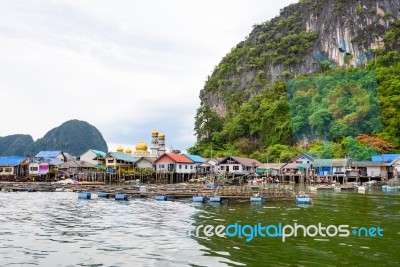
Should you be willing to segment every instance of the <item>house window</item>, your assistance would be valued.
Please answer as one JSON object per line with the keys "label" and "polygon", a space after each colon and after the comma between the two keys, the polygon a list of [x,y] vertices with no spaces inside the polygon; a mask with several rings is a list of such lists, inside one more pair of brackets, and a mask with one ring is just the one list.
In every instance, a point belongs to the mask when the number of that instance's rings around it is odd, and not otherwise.
{"label": "house window", "polygon": [[114,163],[114,162],[113,158],[112,160],[109,160],[106,162],[110,163]]}
{"label": "house window", "polygon": [[3,168],[0,168],[0,172],[3,172]]}
{"label": "house window", "polygon": [[238,171],[239,170],[239,166],[233,166],[233,170]]}
{"label": "house window", "polygon": [[187,167],[189,166],[185,165],[185,169],[187,169]]}
{"label": "house window", "polygon": [[190,169],[193,169],[193,166],[191,164]]}
{"label": "house window", "polygon": [[30,171],[38,171],[38,167],[30,167]]}
{"label": "house window", "polygon": [[12,172],[12,168],[5,168],[4,172]]}
{"label": "house window", "polygon": [[179,165],[179,169],[182,169],[182,165]]}

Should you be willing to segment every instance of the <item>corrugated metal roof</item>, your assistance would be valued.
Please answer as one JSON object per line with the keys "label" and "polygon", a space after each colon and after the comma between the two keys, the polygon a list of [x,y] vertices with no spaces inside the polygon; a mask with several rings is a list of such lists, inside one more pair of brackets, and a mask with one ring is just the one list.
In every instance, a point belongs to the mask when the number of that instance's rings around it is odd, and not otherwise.
{"label": "corrugated metal roof", "polygon": [[395,160],[400,157],[400,154],[381,154],[383,155],[378,155],[372,156],[372,162],[391,162]]}
{"label": "corrugated metal roof", "polygon": [[62,152],[60,151],[41,151],[34,157],[41,158],[55,158]]}
{"label": "corrugated metal roof", "polygon": [[348,164],[348,159],[315,159],[314,163],[313,164],[314,167],[340,167],[347,166]]}
{"label": "corrugated metal roof", "polygon": [[367,161],[361,161],[359,162],[352,162],[351,166],[354,167],[375,167],[388,166],[388,163],[377,162]]}
{"label": "corrugated metal roof", "polygon": [[72,161],[67,162],[60,165],[59,167],[60,169],[77,168],[92,168],[96,167],[96,165],[89,163],[85,161],[76,160],[72,160]]}
{"label": "corrugated metal roof", "polygon": [[243,165],[247,167],[253,167],[253,165],[258,166],[262,165],[261,164],[258,160],[249,158],[245,158],[234,156],[230,156],[223,159],[218,163],[221,164],[226,164],[222,162],[224,162],[231,158]]}
{"label": "corrugated metal roof", "polygon": [[154,164],[154,163],[156,159],[157,158],[151,157],[142,157],[138,159],[138,161],[145,160],[152,164]]}
{"label": "corrugated metal roof", "polygon": [[191,160],[196,163],[204,163],[206,160],[203,158],[197,155],[189,154],[182,154]]}
{"label": "corrugated metal roof", "polygon": [[306,153],[302,153],[298,155],[291,160],[294,161],[295,161],[303,156],[311,160],[312,161],[313,161],[316,159],[310,155]]}
{"label": "corrugated metal roof", "polygon": [[93,149],[90,149],[92,152],[96,154],[96,156],[101,157],[105,157],[106,155],[106,153],[105,152]]}
{"label": "corrugated metal roof", "polygon": [[190,159],[181,154],[167,153],[164,154],[158,158],[155,162],[158,162],[161,158],[166,157],[167,157],[171,158],[174,162],[179,163],[195,163]]}
{"label": "corrugated metal roof", "polygon": [[124,153],[118,152],[111,152],[107,155],[114,158],[118,160],[122,160],[126,162],[131,162],[133,163],[137,161],[138,159],[138,158],[130,156],[130,155]]}
{"label": "corrugated metal roof", "polygon": [[287,164],[285,163],[265,163],[261,164],[258,168],[259,169],[275,169],[279,170],[285,165]]}
{"label": "corrugated metal roof", "polygon": [[20,164],[27,159],[26,157],[14,156],[9,156],[7,157],[0,157],[0,165],[11,166],[15,166]]}
{"label": "corrugated metal roof", "polygon": [[45,162],[49,164],[50,165],[54,166],[58,166],[64,163],[63,161],[57,158],[45,158],[40,162]]}

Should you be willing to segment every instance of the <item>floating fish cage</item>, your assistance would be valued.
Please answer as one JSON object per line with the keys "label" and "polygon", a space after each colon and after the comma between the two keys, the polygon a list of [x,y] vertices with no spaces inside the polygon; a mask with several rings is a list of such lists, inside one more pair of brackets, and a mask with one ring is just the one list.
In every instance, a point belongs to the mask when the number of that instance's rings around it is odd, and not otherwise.
{"label": "floating fish cage", "polygon": [[296,203],[299,204],[310,204],[311,202],[311,198],[307,195],[297,195],[296,198]]}

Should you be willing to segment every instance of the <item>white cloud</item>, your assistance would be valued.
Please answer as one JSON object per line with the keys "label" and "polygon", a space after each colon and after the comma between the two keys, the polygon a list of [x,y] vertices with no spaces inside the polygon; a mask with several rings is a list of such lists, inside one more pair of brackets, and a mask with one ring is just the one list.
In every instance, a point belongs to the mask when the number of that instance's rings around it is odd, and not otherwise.
{"label": "white cloud", "polygon": [[155,128],[167,133],[167,146],[185,150],[194,143],[193,128],[195,112],[199,104],[198,96],[206,78],[226,53],[249,34],[253,24],[260,23],[278,15],[279,9],[294,1],[281,1],[277,4],[268,1],[254,0],[249,2],[225,0],[186,1],[182,0],[160,1],[33,1],[9,1],[0,1],[0,65],[2,96],[1,112],[6,115],[0,130],[0,136],[17,133],[32,134],[35,139],[42,137],[47,131],[70,119],[86,120],[101,130],[108,144],[122,144],[133,145],[142,139],[146,141],[151,130]]}

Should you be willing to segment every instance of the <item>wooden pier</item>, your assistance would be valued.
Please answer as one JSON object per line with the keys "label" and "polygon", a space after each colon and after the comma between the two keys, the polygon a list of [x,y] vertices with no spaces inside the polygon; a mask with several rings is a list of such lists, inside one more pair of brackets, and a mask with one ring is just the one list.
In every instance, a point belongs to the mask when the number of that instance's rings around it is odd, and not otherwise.
{"label": "wooden pier", "polygon": [[255,186],[220,186],[213,188],[200,184],[176,184],[154,185],[150,184],[146,185],[123,187],[98,184],[69,184],[65,185],[53,183],[26,183],[0,182],[1,191],[6,192],[60,192],[64,191],[75,192],[89,192],[105,198],[113,198],[118,194],[125,194],[132,198],[155,198],[155,196],[167,196],[168,200],[179,199],[189,199],[198,196],[202,196],[207,198],[214,197],[218,197],[224,200],[249,200],[254,197],[259,198],[263,198],[269,200],[282,200],[295,201],[295,192],[292,185],[285,185],[275,184]]}

